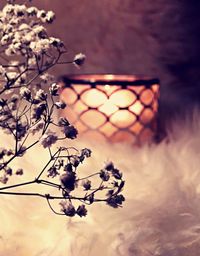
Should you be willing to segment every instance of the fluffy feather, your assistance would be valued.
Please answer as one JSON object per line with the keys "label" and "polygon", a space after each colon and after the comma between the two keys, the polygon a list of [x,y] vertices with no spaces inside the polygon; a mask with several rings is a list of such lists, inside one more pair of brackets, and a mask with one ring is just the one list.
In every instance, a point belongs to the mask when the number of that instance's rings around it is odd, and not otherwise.
{"label": "fluffy feather", "polygon": [[[92,205],[87,219],[66,219],[52,214],[43,200],[36,199],[1,196],[0,201],[1,206],[0,215],[1,222],[0,239],[0,255],[17,255],[44,256],[79,255],[83,256],[96,255],[114,256],[118,255],[143,256],[155,255],[160,256],[197,256],[200,250],[200,188],[199,184],[200,178],[200,122],[199,115],[195,114],[192,124],[189,120],[183,124],[177,124],[169,134],[169,138],[157,145],[146,145],[140,148],[134,148],[129,145],[123,144],[116,145],[104,144],[91,145],[87,140],[76,142],[79,148],[90,145],[93,150],[93,157],[81,168],[81,172],[88,172],[88,167],[92,171],[100,168],[104,160],[108,158],[114,160],[117,166],[124,171],[126,182],[125,194],[126,200],[124,207],[118,210],[109,208],[103,205]],[[25,178],[36,175],[30,170],[37,170],[40,165],[37,161],[37,147],[23,160],[22,164],[27,171]],[[1,134],[2,143],[10,143],[4,140]]]}

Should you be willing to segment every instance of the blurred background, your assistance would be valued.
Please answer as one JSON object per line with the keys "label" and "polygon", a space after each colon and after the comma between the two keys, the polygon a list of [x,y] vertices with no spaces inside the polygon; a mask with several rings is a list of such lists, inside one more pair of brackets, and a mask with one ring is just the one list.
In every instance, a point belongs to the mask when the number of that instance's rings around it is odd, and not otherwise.
{"label": "blurred background", "polygon": [[[175,136],[178,140],[171,140],[171,144],[159,143],[156,148],[133,149],[126,145],[114,147],[110,144],[95,143],[94,156],[89,163],[93,170],[101,168],[103,162],[108,156],[115,160],[118,167],[124,170],[127,183],[126,194],[126,206],[120,211],[111,211],[101,205],[91,210],[87,223],[80,219],[75,223],[70,220],[65,224],[62,218],[53,216],[49,210],[42,201],[33,201],[26,197],[21,200],[9,197],[5,198],[1,197],[1,207],[0,218],[3,224],[1,228],[0,239],[0,255],[52,255],[57,256],[66,254],[66,248],[69,252],[68,255],[117,255],[113,248],[122,249],[117,251],[119,255],[164,255],[196,256],[200,250],[199,240],[200,198],[199,173],[200,131],[199,114],[192,124],[196,129],[189,130],[187,125],[177,125]],[[142,74],[159,78],[161,82],[161,95],[159,115],[161,130],[169,126],[170,122],[178,118],[182,119],[187,112],[191,113],[192,108],[200,104],[200,54],[199,50],[200,40],[199,34],[200,26],[200,1],[194,0],[153,0],[50,0],[32,0],[33,4],[40,8],[47,10],[53,10],[56,14],[57,18],[54,24],[48,28],[50,34],[61,38],[66,44],[69,51],[68,60],[72,60],[75,54],[81,52],[87,54],[87,61],[81,69],[77,69],[74,65],[62,65],[53,71],[56,76],[78,73],[102,73]],[[38,147],[24,158],[23,169],[37,170],[43,162],[34,161],[39,151],[44,162],[46,158]],[[156,246],[160,246],[161,250],[155,254],[151,252]],[[6,144],[11,143],[3,137],[0,138]],[[0,0],[0,7],[5,4],[6,0]],[[87,164],[83,172],[87,172],[90,168]],[[35,174],[31,171],[27,172],[28,177]]]}
{"label": "blurred background", "polygon": [[[199,13],[200,5],[200,1],[196,0],[170,0],[166,1],[162,0],[156,0],[152,1],[146,0],[135,1],[131,0],[58,0],[54,1],[50,0],[33,0],[34,4],[38,7],[47,10],[53,10],[56,14],[56,22],[51,26],[49,26],[49,32],[53,35],[59,37],[65,42],[69,51],[68,58],[70,61],[76,53],[82,52],[87,55],[87,60],[83,68],[79,70],[72,65],[60,66],[55,70],[55,75],[58,76],[65,74],[82,73],[106,73],[139,74],[149,75],[160,79],[161,83],[161,103],[160,110],[161,126],[163,127],[176,117],[182,117],[200,102],[200,87],[199,83],[200,53],[199,49],[200,41],[199,33],[200,27],[200,17]],[[1,0],[1,5],[7,1]]]}

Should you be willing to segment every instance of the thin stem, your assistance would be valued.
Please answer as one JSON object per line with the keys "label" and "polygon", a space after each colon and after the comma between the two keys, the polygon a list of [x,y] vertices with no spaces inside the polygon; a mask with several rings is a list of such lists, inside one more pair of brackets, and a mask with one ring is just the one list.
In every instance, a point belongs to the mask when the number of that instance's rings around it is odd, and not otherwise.
{"label": "thin stem", "polygon": [[16,154],[14,154],[11,158],[0,166],[0,170],[1,170],[6,166],[14,159],[16,158]]}
{"label": "thin stem", "polygon": [[40,180],[39,179],[44,172],[47,167],[50,163],[50,162],[54,160],[54,158],[56,155],[57,154],[61,151],[59,150],[57,150],[56,153],[53,154],[53,155],[44,167],[37,177],[36,180]]}
{"label": "thin stem", "polygon": [[96,172],[96,173],[90,175],[83,178],[76,179],[78,180],[76,181],[84,180],[89,178],[100,174],[100,172]]}
{"label": "thin stem", "polygon": [[71,64],[75,61],[60,61],[62,62],[57,62],[57,64]]}
{"label": "thin stem", "polygon": [[3,187],[0,188],[0,191],[9,189],[23,186],[32,184],[36,182],[34,179],[33,181],[25,182],[26,183],[21,183],[9,186]]}
{"label": "thin stem", "polygon": [[102,180],[98,188],[96,189],[92,192],[86,196],[86,198],[92,195],[93,195],[98,191],[102,190],[103,188],[102,189],[103,182]]}
{"label": "thin stem", "polygon": [[61,189],[61,185],[51,182],[50,182],[46,180],[38,180],[38,182],[44,185],[47,185],[58,188],[59,189]]}
{"label": "thin stem", "polygon": [[[73,200],[86,201],[86,199],[84,198],[78,197],[74,197],[72,196],[68,198],[66,198],[62,196],[53,196],[49,194],[32,193],[30,192],[8,192],[0,191],[0,194],[7,195],[24,196],[32,196],[45,198],[49,200],[59,200],[66,199]],[[94,199],[94,202],[103,202],[104,200],[104,202],[108,199]]]}
{"label": "thin stem", "polygon": [[4,192],[0,191],[0,194],[6,195],[10,195],[23,196],[34,196],[46,198],[46,195],[41,194],[37,193],[33,193],[23,192]]}
{"label": "thin stem", "polygon": [[48,205],[54,214],[59,215],[65,216],[65,214],[63,213],[59,213],[54,210],[50,203],[48,196],[46,197]]}
{"label": "thin stem", "polygon": [[17,153],[12,156],[9,160],[1,165],[0,170],[4,168],[6,166],[13,160],[17,157],[19,157],[19,151],[21,155],[22,154],[35,145],[40,141],[38,140],[36,141],[27,147],[23,150],[21,150],[22,146],[20,148]]}

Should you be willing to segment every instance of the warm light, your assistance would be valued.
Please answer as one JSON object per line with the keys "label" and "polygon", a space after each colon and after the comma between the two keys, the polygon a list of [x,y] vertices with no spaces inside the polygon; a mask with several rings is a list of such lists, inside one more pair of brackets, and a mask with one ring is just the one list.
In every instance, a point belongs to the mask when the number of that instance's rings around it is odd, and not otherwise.
{"label": "warm light", "polygon": [[110,89],[110,85],[106,84],[105,86],[105,90],[108,92]]}
{"label": "warm light", "polygon": [[68,107],[64,111],[63,115],[67,117],[71,122],[75,124],[78,129],[80,134],[97,134],[112,141],[118,141],[125,140],[138,143],[148,141],[154,137],[156,132],[156,116],[158,108],[159,80],[155,79],[144,78],[126,75],[109,75],[78,75],[61,78],[64,88],[61,94],[61,98],[67,103]]}
{"label": "warm light", "polygon": [[108,100],[106,100],[104,104],[99,107],[99,111],[103,113],[107,116],[109,117],[111,114],[115,113],[118,109],[118,107],[114,104],[112,102],[109,98]]}

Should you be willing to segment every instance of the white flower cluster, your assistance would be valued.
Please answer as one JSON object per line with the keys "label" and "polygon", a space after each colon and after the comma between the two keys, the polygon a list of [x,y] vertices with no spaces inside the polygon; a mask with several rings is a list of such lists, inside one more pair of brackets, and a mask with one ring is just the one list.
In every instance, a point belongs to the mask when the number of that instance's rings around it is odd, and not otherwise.
{"label": "white flower cluster", "polygon": [[[102,201],[115,208],[120,207],[125,199],[121,193],[124,183],[122,179],[122,173],[114,167],[113,163],[109,163],[100,171],[84,178],[79,178],[77,169],[87,158],[91,156],[91,150],[86,148],[79,151],[73,147],[65,147],[65,139],[75,139],[78,134],[77,130],[66,118],[62,117],[58,120],[55,117],[55,109],[65,109],[66,103],[58,100],[59,93],[62,89],[62,83],[52,83],[53,77],[48,73],[49,69],[58,64],[63,64],[72,63],[78,67],[84,63],[86,56],[81,53],[77,54],[72,61],[62,61],[61,56],[66,53],[64,45],[58,38],[49,37],[43,24],[53,22],[55,14],[51,11],[47,12],[43,10],[39,10],[35,7],[27,7],[24,5],[15,4],[15,0],[8,0],[9,4],[6,5],[0,13],[0,45],[2,56],[2,62],[0,66],[0,78],[1,82],[0,91],[0,128],[8,135],[12,136],[14,143],[14,148],[0,148],[0,183],[6,184],[12,175],[23,175],[23,169],[16,169],[9,164],[16,158],[23,157],[29,149],[39,144],[49,152],[49,160],[46,166],[42,170],[34,181],[27,182],[26,184],[33,183],[42,184],[58,190],[62,193],[59,198],[49,194],[36,194],[45,197],[52,211],[57,214],[72,217],[77,215],[83,217],[87,215],[87,211],[85,204],[91,204]],[[61,212],[55,212],[50,203],[50,199],[59,199],[63,199],[60,204],[61,208]],[[39,178],[46,173],[47,178],[54,178],[59,175],[59,184]],[[101,181],[98,188],[95,183],[88,178],[96,178]],[[97,192],[104,191],[104,199],[96,197]],[[72,204],[73,200],[79,200],[84,204],[76,206]],[[76,196],[75,192],[80,185],[83,193]],[[1,190],[8,190],[9,186],[0,187]],[[63,145],[58,147],[58,141],[64,141]],[[19,183],[11,187],[18,187],[24,185]],[[5,96],[8,91],[14,94]],[[31,193],[24,193],[23,195],[31,196]],[[56,132],[59,126],[61,133]],[[45,88],[49,87],[49,93]]]}
{"label": "white flower cluster", "polygon": [[17,54],[18,55],[30,53],[29,54],[31,57],[31,53],[37,55],[48,50],[49,48],[53,47],[57,47],[63,45],[60,39],[52,37],[48,37],[45,28],[40,24],[46,23],[50,23],[54,21],[55,16],[52,11],[45,12],[47,11],[37,9],[36,7],[27,7],[24,5],[11,4],[7,4],[0,13],[0,42],[1,46],[6,46],[6,50],[5,52],[8,56]]}
{"label": "white flower cluster", "polygon": [[77,54],[76,54],[74,58],[73,62],[75,65],[75,66],[79,67],[84,64],[86,57],[87,56],[81,53]]}

